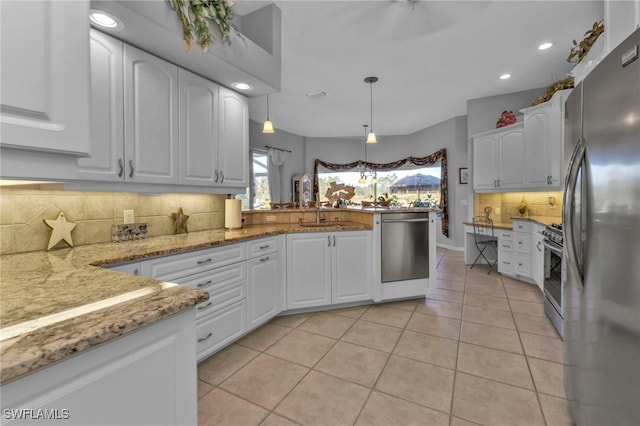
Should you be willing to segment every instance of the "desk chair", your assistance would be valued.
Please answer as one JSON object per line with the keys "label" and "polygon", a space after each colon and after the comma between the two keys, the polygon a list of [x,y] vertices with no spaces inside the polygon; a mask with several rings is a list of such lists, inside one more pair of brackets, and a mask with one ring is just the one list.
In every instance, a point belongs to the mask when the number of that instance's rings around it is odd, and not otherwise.
{"label": "desk chair", "polygon": [[[473,218],[474,238],[475,245],[479,252],[479,253],[470,268],[471,269],[475,266],[481,256],[490,267],[488,273],[489,274],[497,262],[498,252],[497,254],[498,240],[494,233],[493,221],[485,216],[476,216]],[[485,250],[491,246],[496,256],[496,260],[493,263],[489,261],[485,254]]]}

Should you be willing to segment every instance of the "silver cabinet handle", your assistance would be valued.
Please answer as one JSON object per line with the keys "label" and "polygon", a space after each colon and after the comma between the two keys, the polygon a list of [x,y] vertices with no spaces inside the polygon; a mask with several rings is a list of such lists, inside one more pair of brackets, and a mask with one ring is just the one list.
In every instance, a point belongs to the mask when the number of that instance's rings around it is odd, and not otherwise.
{"label": "silver cabinet handle", "polygon": [[262,250],[266,249],[270,247],[270,245],[263,245],[265,246],[260,246],[259,249]]}
{"label": "silver cabinet handle", "polygon": [[123,177],[124,171],[124,167],[122,158],[119,158],[118,161],[119,171],[118,176],[119,178]]}
{"label": "silver cabinet handle", "polygon": [[328,242],[328,247],[332,246],[331,245],[331,240],[329,235],[327,236]]}
{"label": "silver cabinet handle", "polygon": [[521,245],[524,243],[521,241],[519,241],[518,244]]}
{"label": "silver cabinet handle", "polygon": [[334,234],[333,236],[333,245],[335,248],[336,244],[336,238]]}
{"label": "silver cabinet handle", "polygon": [[270,258],[268,255],[267,257],[262,258],[261,257],[260,262],[263,262],[269,260]]}
{"label": "silver cabinet handle", "polygon": [[541,252],[542,252],[541,245],[541,241],[538,241],[536,246],[537,246],[538,251]]}
{"label": "silver cabinet handle", "polygon": [[137,268],[135,269],[133,274],[135,275],[139,275],[139,269]]}
{"label": "silver cabinet handle", "polygon": [[209,339],[212,335],[211,331],[207,336],[203,338],[199,338],[198,341],[199,342],[203,342]]}
{"label": "silver cabinet handle", "polygon": [[212,280],[208,280],[208,281],[197,284],[197,287],[203,287],[208,285],[212,283]]}
{"label": "silver cabinet handle", "polygon": [[504,261],[503,260],[503,264],[509,265],[512,263]]}
{"label": "silver cabinet handle", "polygon": [[[204,310],[208,308],[212,305],[212,302],[209,302],[207,305],[203,306],[199,306],[198,305],[197,310]],[[206,338],[205,339],[206,341]]]}
{"label": "silver cabinet handle", "polygon": [[130,169],[129,178],[132,178],[134,173],[134,169],[133,162],[132,160],[129,160],[129,165]]}
{"label": "silver cabinet handle", "polygon": [[523,266],[523,264],[522,263],[518,263],[518,266]]}
{"label": "silver cabinet handle", "polygon": [[210,259],[209,257],[208,259],[197,261],[197,264],[200,265],[208,263],[212,261],[211,257]]}
{"label": "silver cabinet handle", "polygon": [[219,173],[217,169],[214,172],[214,177],[215,175],[214,182],[217,183],[219,179]]}
{"label": "silver cabinet handle", "polygon": [[500,187],[501,186],[500,183],[500,179],[498,179],[497,182],[497,186]]}
{"label": "silver cabinet handle", "polygon": [[224,181],[224,175],[223,171],[220,171],[220,177],[221,175],[220,182],[221,183],[225,182]]}

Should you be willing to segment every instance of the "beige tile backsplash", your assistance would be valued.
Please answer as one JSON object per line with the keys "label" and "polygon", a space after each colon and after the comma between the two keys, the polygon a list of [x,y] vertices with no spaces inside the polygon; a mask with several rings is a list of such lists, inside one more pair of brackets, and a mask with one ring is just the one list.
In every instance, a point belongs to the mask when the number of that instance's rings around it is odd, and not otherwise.
{"label": "beige tile backsplash", "polygon": [[[491,215],[495,222],[507,223],[511,222],[511,218],[519,216],[518,207],[523,197],[526,202],[529,210],[527,216],[541,216],[556,217],[560,218],[562,214],[562,192],[557,191],[555,192],[524,192],[502,193],[476,193],[474,201],[474,215],[484,215],[484,211],[485,207],[489,206],[493,208]],[[555,197],[555,207],[552,207],[549,203],[549,197]],[[499,216],[495,212],[496,206],[501,209]]]}
{"label": "beige tile backsplash", "polygon": [[51,230],[44,224],[43,219],[54,219],[60,210],[64,211],[68,221],[76,223],[76,227],[72,232],[73,243],[77,246],[111,241],[111,225],[123,222],[123,210],[133,208],[136,222],[148,222],[149,236],[172,234],[173,222],[170,215],[180,207],[190,216],[188,223],[189,231],[195,231],[224,228],[224,195],[196,194],[178,194],[144,195],[122,192],[89,192],[54,190],[11,188],[1,188],[0,193],[0,254],[5,254],[45,250]]}

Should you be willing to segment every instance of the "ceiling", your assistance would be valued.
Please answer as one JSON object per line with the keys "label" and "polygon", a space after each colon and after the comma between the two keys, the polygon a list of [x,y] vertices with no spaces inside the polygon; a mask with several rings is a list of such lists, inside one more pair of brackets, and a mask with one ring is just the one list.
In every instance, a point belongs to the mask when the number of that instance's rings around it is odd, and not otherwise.
{"label": "ceiling", "polygon": [[[408,134],[456,116],[466,114],[466,100],[548,86],[554,81],[564,78],[572,66],[566,62],[572,39],[581,39],[585,31],[603,16],[603,1],[407,1],[395,0],[367,1],[275,1],[282,13],[282,90],[270,96],[270,117],[276,128],[307,137],[343,137],[363,135],[363,124],[370,124],[370,87],[363,81],[366,76],[377,76],[380,80],[373,85],[373,126],[378,135]],[[266,100],[264,96],[250,99],[250,118],[262,122],[266,116]],[[235,7],[240,15],[268,2],[238,0]],[[325,90],[329,97],[310,99],[305,93]],[[544,41],[555,42],[551,49],[540,51],[536,47]],[[498,79],[503,72],[513,75],[508,81]]]}
{"label": "ceiling", "polygon": [[[270,93],[270,117],[277,131],[282,130],[306,137],[346,137],[363,136],[363,124],[370,124],[370,86],[364,82],[365,77],[376,76],[380,79],[373,86],[373,128],[378,136],[409,134],[466,112],[466,100],[549,86],[554,81],[564,78],[571,67],[565,60],[574,38],[580,40],[587,29],[603,16],[603,1],[540,1],[427,1],[393,0],[363,1],[358,0],[336,1],[299,0],[269,1],[236,0],[235,11],[240,17],[274,2],[281,10],[282,59],[281,91],[274,92],[275,85],[254,80],[254,93],[249,92],[250,118],[261,123],[267,116],[265,93]],[[256,77],[232,67],[228,67],[213,54],[206,55],[184,52],[180,43],[181,29],[166,0],[144,1],[92,0],[91,5],[128,19],[124,29],[115,36],[166,58],[189,69],[227,85],[237,79]],[[546,51],[537,51],[537,46],[546,40],[556,44]],[[246,49],[242,43],[236,43],[226,53],[231,58],[238,49]],[[327,97],[311,98],[305,94],[322,90],[328,93]],[[508,81],[498,79],[503,72],[513,75]]]}

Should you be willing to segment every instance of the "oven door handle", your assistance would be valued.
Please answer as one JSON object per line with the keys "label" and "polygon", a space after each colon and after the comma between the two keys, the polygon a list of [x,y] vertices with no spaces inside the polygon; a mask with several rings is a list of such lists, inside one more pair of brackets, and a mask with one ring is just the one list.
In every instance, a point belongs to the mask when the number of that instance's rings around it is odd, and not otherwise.
{"label": "oven door handle", "polygon": [[581,293],[584,289],[582,265],[580,265],[573,239],[574,231],[574,220],[573,220],[575,205],[575,193],[579,170],[584,160],[586,149],[583,139],[578,140],[571,157],[568,168],[568,173],[565,181],[563,207],[563,222],[566,230],[564,241],[567,248],[568,261],[567,263],[569,267],[576,276]]}
{"label": "oven door handle", "polygon": [[558,256],[561,257],[563,256],[562,249],[560,249],[549,244],[545,242],[543,242],[544,247],[552,252]]}

